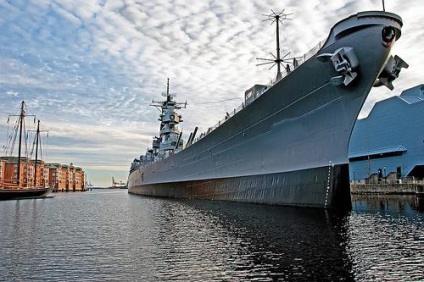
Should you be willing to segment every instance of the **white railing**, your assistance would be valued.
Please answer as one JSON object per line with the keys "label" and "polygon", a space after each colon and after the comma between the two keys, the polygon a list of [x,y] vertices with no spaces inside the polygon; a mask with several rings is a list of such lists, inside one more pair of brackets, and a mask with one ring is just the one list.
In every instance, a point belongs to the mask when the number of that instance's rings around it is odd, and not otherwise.
{"label": "white railing", "polygon": [[[232,111],[231,112],[227,112],[225,117],[219,121],[218,122],[218,123],[211,127],[209,127],[207,131],[200,134],[198,138],[195,138],[192,144],[196,143],[198,141],[220,126],[229,119],[245,107],[245,103],[243,102],[240,106],[236,108]],[[300,57],[296,57],[297,62],[299,66],[316,54],[321,48],[325,42],[325,40],[321,41],[309,51],[302,56]],[[287,72],[281,75],[283,76],[279,80],[276,79],[270,82],[265,89],[256,95],[256,98],[252,99],[253,100],[249,102],[249,104],[259,97],[263,94],[275,84],[284,77],[288,75],[291,72]]]}

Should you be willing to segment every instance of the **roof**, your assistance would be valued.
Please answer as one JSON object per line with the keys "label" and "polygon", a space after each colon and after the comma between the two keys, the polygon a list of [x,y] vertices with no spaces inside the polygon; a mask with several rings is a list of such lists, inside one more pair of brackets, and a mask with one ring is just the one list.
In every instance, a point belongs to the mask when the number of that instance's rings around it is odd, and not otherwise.
{"label": "roof", "polygon": [[358,152],[349,153],[349,158],[357,158],[367,156],[381,155],[386,154],[399,152],[399,153],[407,151],[407,149],[402,145],[396,145],[394,146],[389,146],[381,148],[376,148],[369,150]]}
{"label": "roof", "polygon": [[406,89],[408,90],[403,91],[399,97],[406,102],[410,104],[412,104],[424,101],[424,84],[420,84],[412,88]]}

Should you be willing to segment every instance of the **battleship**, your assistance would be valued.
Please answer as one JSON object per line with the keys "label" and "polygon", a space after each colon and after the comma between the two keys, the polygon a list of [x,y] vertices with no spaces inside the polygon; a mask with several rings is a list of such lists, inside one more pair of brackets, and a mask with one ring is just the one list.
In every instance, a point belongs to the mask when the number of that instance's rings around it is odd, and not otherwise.
{"label": "battleship", "polygon": [[[159,137],[154,137],[151,149],[132,162],[128,179],[128,193],[149,196],[219,200],[274,205],[284,205],[333,209],[351,209],[348,162],[348,144],[353,127],[364,102],[373,86],[385,86],[393,90],[393,82],[399,75],[401,69],[409,67],[401,58],[390,54],[394,43],[401,37],[402,19],[398,15],[383,11],[367,11],[358,13],[340,21],[332,27],[327,39],[302,57],[294,57],[291,64],[284,65],[288,58],[281,57],[278,36],[278,24],[288,14],[274,13],[269,16],[277,25],[277,54],[269,62],[277,64],[277,77],[272,83],[265,85],[254,85],[245,92],[245,100],[239,108],[227,114],[225,118],[198,136],[196,126],[185,143],[178,126],[183,120],[179,110],[186,107],[188,103],[178,103],[169,92],[169,79],[165,101],[152,101],[152,105],[160,110],[160,126]],[[286,70],[283,76],[280,65]]]}

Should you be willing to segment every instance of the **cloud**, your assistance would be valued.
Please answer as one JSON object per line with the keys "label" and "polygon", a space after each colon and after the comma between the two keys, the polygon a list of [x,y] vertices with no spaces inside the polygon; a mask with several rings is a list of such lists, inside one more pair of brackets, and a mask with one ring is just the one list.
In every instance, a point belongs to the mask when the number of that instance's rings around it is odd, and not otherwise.
{"label": "cloud", "polygon": [[[148,106],[151,101],[162,99],[161,93],[166,90],[166,78],[171,77],[171,93],[177,93],[179,101],[188,101],[188,108],[182,112],[185,121],[183,127],[186,135],[199,125],[202,132],[219,121],[226,112],[238,107],[243,99],[244,91],[256,83],[267,83],[275,74],[275,68],[257,67],[256,57],[268,57],[270,52],[275,53],[275,31],[270,22],[264,21],[263,14],[286,9],[292,19],[284,22],[282,28],[282,52],[301,56],[326,37],[331,27],[342,18],[363,10],[382,10],[381,2],[374,0],[331,2],[305,0],[281,2],[276,0],[199,1],[195,2],[162,0],[148,1],[129,0],[69,1],[40,0],[35,2],[18,0],[0,2],[0,101],[0,112],[4,117],[24,99],[50,129],[52,158],[59,162],[89,164],[93,160],[107,167],[128,162],[145,151],[158,129],[158,111]],[[420,13],[421,2],[414,0],[405,5],[400,2],[386,2],[386,10],[395,11],[404,18],[403,34],[394,51],[412,65],[395,82],[396,90],[392,92],[382,88],[372,90],[361,115],[365,115],[376,101],[398,94],[404,89],[422,83],[420,67],[424,63],[421,48],[424,32],[421,27],[423,17]],[[121,167],[122,176],[128,172]],[[5,124],[0,120],[3,129]]]}

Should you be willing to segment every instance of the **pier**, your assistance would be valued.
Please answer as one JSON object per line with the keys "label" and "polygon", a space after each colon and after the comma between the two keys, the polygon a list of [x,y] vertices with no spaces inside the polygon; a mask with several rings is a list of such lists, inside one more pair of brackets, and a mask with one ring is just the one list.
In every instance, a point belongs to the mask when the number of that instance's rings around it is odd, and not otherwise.
{"label": "pier", "polygon": [[352,183],[350,186],[352,194],[411,194],[424,195],[424,184],[410,183],[378,183],[372,184],[356,183]]}

